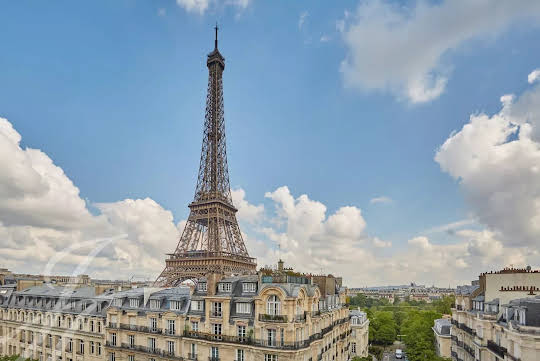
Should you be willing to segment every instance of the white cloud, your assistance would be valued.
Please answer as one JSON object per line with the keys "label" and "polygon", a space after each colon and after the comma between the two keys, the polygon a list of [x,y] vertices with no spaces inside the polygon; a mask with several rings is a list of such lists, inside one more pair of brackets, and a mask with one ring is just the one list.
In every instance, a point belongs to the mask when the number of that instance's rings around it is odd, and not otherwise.
{"label": "white cloud", "polygon": [[528,76],[528,83],[531,84],[540,79],[540,69],[535,69],[535,70],[531,72]]}
{"label": "white cloud", "polygon": [[[111,203],[101,203],[96,205],[102,212],[96,216],[90,213],[84,200],[80,198],[79,190],[59,167],[41,150],[20,147],[21,136],[6,119],[0,118],[0,205],[0,252],[6,260],[6,265],[18,271],[42,273],[48,263],[52,273],[82,272],[89,273],[96,277],[128,277],[139,273],[149,278],[155,277],[163,265],[164,253],[173,250],[180,234],[173,222],[172,214],[150,199],[128,200]],[[88,269],[80,268],[88,262]],[[56,258],[55,265],[49,263]]]}
{"label": "white cloud", "polygon": [[379,196],[381,197],[376,197],[371,199],[370,202],[372,204],[380,204],[378,203],[385,204],[392,203],[393,201],[392,199],[386,196]]}
{"label": "white cloud", "polygon": [[303,11],[300,15],[299,17],[298,24],[298,28],[301,29],[302,29],[309,14],[307,11]]}
{"label": "white cloud", "polygon": [[[367,226],[360,209],[349,206],[340,208],[334,213],[327,215],[325,205],[304,195],[295,198],[285,185],[265,195],[274,202],[275,214],[266,220],[270,225],[282,223],[282,227],[268,226],[260,232],[272,242],[281,246],[280,256],[289,264],[302,271],[317,272],[323,271],[343,276],[347,285],[354,286],[381,284],[407,283],[413,281],[444,285],[468,282],[483,271],[500,268],[512,264],[523,266],[528,263],[539,266],[540,262],[538,251],[531,247],[515,247],[507,246],[490,231],[460,230],[455,233],[455,244],[434,244],[428,237],[422,236],[410,239],[404,247],[392,247],[392,242],[369,236],[366,232]],[[277,262],[276,247],[269,246],[267,242],[259,242],[257,253],[264,255],[264,264]],[[279,218],[282,222],[276,222],[273,217]],[[463,226],[469,223],[464,222],[457,222]]]}
{"label": "white cloud", "polygon": [[158,12],[158,16],[162,17],[166,16],[166,9],[164,8],[159,8],[157,14]]}
{"label": "white cloud", "polygon": [[245,191],[242,189],[236,189],[231,191],[233,203],[238,210],[237,217],[239,221],[245,221],[250,223],[254,223],[260,220],[263,215],[264,211],[264,205],[261,204],[256,206],[249,203],[245,198]]}
{"label": "white cloud", "polygon": [[491,37],[507,29],[510,25],[529,18],[540,19],[540,1],[528,0],[517,2],[506,2],[482,0],[472,4],[467,0],[445,0],[436,4],[421,0],[411,7],[380,0],[369,0],[361,3],[353,14],[346,13],[344,18],[336,22],[336,27],[341,33],[348,52],[341,65],[345,85],[368,91],[378,91],[389,92],[412,103],[421,103],[430,101],[440,96],[444,91],[450,75],[450,66],[441,60],[445,55],[457,49],[469,40]]}
{"label": "white cloud", "polygon": [[372,240],[374,246],[378,248],[388,248],[392,246],[392,242],[382,240],[376,237]]}
{"label": "white cloud", "polygon": [[526,92],[516,99],[508,95],[501,97],[502,107],[499,112],[491,116],[484,114],[473,114],[461,130],[449,137],[440,148],[435,157],[442,169],[458,181],[478,222],[499,233],[506,244],[520,245],[524,246],[537,244],[540,233],[540,88],[536,87]]}
{"label": "white cloud", "polygon": [[236,8],[240,10],[244,10],[251,4],[251,0],[227,0],[223,1],[217,0],[176,0],[177,4],[188,12],[195,13],[202,15],[207,11],[213,8],[221,6],[231,6]]}

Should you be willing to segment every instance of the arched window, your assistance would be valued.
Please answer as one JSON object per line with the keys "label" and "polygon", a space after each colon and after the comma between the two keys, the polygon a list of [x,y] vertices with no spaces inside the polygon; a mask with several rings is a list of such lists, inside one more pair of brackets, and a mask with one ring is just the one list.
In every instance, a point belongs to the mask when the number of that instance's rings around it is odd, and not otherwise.
{"label": "arched window", "polygon": [[280,300],[278,296],[274,295],[270,295],[268,298],[267,303],[267,314],[272,315],[280,315]]}

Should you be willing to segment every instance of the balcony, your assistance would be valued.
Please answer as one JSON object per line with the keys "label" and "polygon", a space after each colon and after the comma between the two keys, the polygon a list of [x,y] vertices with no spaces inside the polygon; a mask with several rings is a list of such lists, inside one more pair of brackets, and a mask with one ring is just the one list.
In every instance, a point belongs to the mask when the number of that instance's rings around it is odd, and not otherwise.
{"label": "balcony", "polygon": [[487,348],[496,355],[502,359],[504,359],[504,355],[507,353],[507,349],[501,346],[490,340],[488,340],[487,344]]}
{"label": "balcony", "polygon": [[147,333],[158,334],[162,333],[162,329],[160,328],[135,325],[126,324],[120,323],[122,324],[115,324],[114,323],[115,327],[111,327],[111,324],[109,324],[109,328],[118,328],[120,329],[133,331]]}
{"label": "balcony", "polygon": [[217,341],[221,342],[248,345],[263,347],[284,349],[295,350],[307,347],[315,339],[310,339],[298,342],[284,342],[282,343],[276,340],[271,340],[265,339],[263,340],[251,338],[243,336],[238,336],[218,335],[205,333],[194,331],[184,331],[183,336],[189,338],[210,341]]}
{"label": "balcony", "polygon": [[164,331],[163,329],[163,334],[168,335],[174,335],[176,334],[175,329],[165,329]]}
{"label": "balcony", "polygon": [[275,315],[263,314],[259,314],[259,321],[264,322],[271,322],[286,323],[287,321],[287,316],[285,315]]}
{"label": "balcony", "polygon": [[220,361],[220,358],[218,357],[214,357],[210,356],[209,359],[209,361]]}
{"label": "balcony", "polygon": [[300,314],[295,315],[294,321],[297,322],[304,322],[306,319],[306,314],[304,313]]}
{"label": "balcony", "polygon": [[222,311],[214,311],[214,310],[210,312],[210,317],[221,318],[222,316]]}
{"label": "balcony", "polygon": [[188,353],[188,359],[191,360],[197,361],[198,360],[197,355],[198,354]]}

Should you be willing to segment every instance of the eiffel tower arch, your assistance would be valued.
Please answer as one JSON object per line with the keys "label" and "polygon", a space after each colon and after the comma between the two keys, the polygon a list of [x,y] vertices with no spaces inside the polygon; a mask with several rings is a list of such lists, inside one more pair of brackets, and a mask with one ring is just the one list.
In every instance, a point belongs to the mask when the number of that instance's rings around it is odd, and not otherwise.
{"label": "eiffel tower arch", "polygon": [[175,286],[187,279],[197,278],[211,273],[226,274],[241,274],[254,273],[256,269],[256,260],[249,255],[243,240],[236,217],[237,210],[232,203],[227,162],[222,77],[225,66],[225,60],[218,50],[217,29],[216,25],[215,32],[215,49],[207,56],[207,65],[209,72],[203,139],[199,171],[194,200],[189,204],[190,214],[175,251],[167,256],[165,268],[157,279],[156,284],[162,286]]}

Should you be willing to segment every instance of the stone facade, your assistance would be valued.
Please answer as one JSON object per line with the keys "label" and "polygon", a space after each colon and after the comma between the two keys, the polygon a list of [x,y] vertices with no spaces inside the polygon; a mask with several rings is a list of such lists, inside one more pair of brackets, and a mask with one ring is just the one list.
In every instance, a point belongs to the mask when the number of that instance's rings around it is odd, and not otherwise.
{"label": "stone facade", "polygon": [[352,335],[351,340],[351,356],[368,357],[369,337],[369,320],[366,313],[359,310],[352,310],[350,313]]}
{"label": "stone facade", "polygon": [[540,360],[540,296],[537,296],[540,285],[540,272],[521,269],[506,269],[501,271],[482,274],[478,281],[474,281],[472,285],[458,287],[456,294],[456,306],[452,311],[452,344],[451,355],[453,360],[460,361],[500,361],[504,360],[521,361],[533,361]]}
{"label": "stone facade", "polygon": [[183,286],[171,288],[138,288],[122,291],[107,290],[97,296],[95,287],[63,287],[47,284],[17,292],[15,285],[0,287],[0,355],[20,355],[44,361],[160,361],[165,360],[304,361],[324,360],[345,361],[352,357],[351,343],[355,344],[358,355],[364,355],[367,348],[368,321],[364,317],[362,322],[357,323],[361,315],[354,314],[354,340],[349,310],[346,306],[344,289],[337,290],[334,294],[324,295],[308,276],[279,274],[259,274],[231,277],[212,275],[196,280],[196,286]]}

